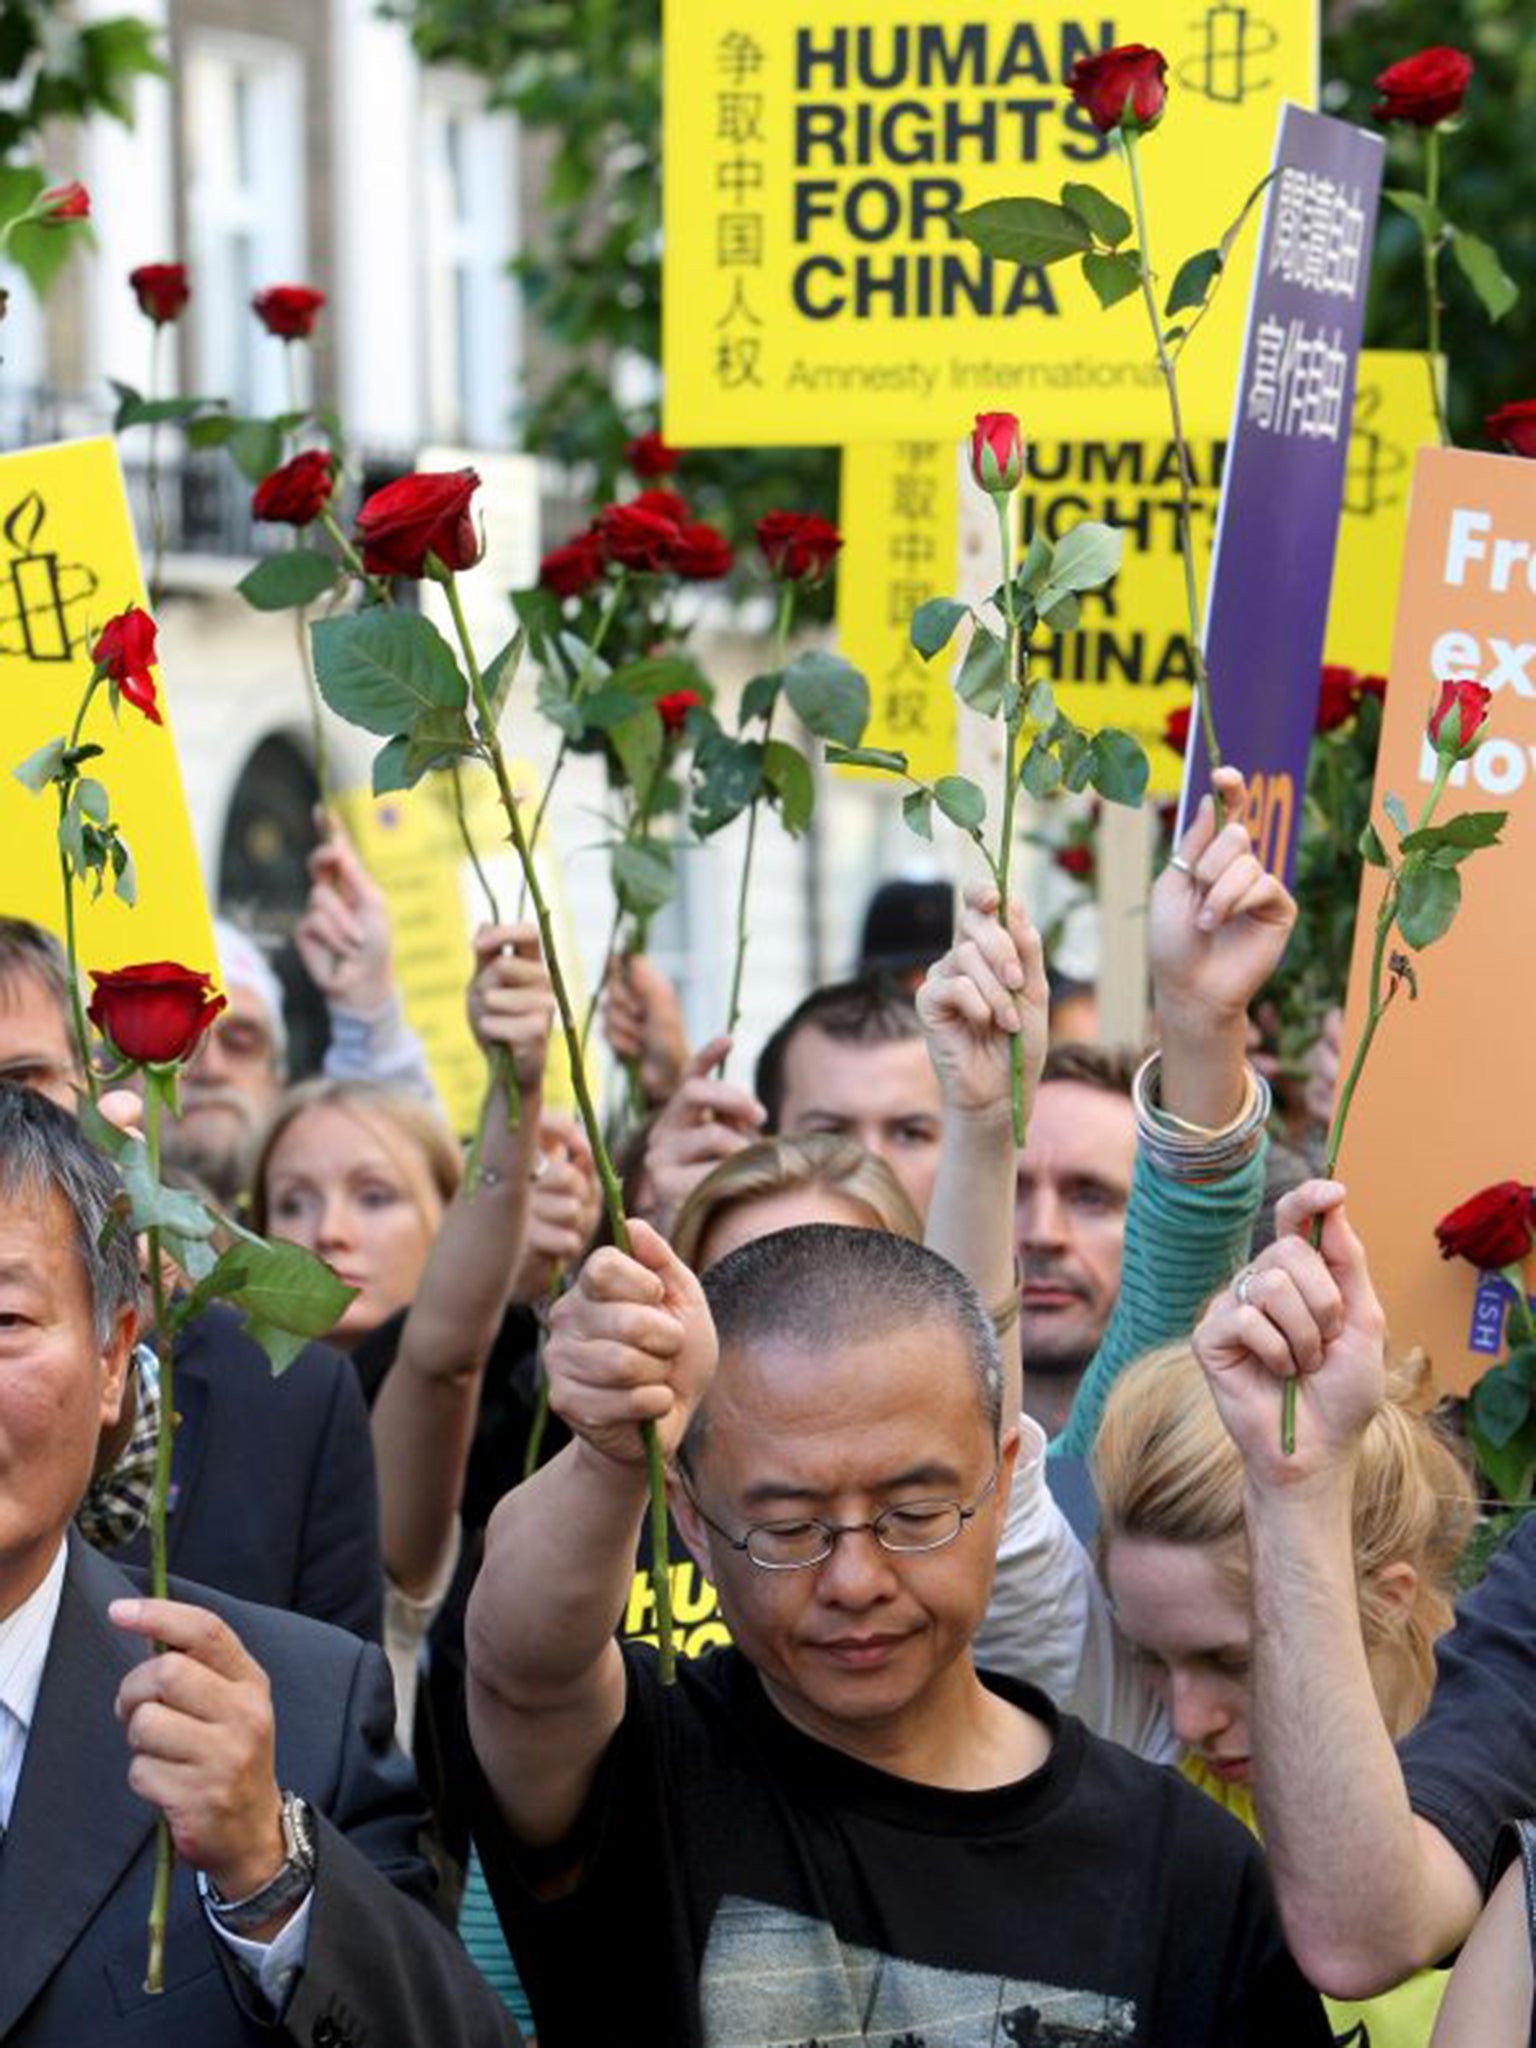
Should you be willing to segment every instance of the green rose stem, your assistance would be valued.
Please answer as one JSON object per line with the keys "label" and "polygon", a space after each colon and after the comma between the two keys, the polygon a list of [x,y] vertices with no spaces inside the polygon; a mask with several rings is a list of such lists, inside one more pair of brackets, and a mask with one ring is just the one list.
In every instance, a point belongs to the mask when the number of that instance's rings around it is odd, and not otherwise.
{"label": "green rose stem", "polygon": [[[603,1137],[581,1055],[580,1029],[559,959],[552,922],[538,876],[453,575],[435,566],[428,566],[446,592],[473,697],[480,746],[495,776],[511,839],[535,913],[568,1052],[572,1083],[599,1179],[615,1247],[627,1254],[630,1247],[621,1186]],[[652,1592],[657,1614],[661,1677],[669,1685],[675,1678],[665,1467],[653,1422],[640,1425],[649,1475]]]}
{"label": "green rose stem", "polygon": [[[160,1415],[149,1517],[151,1553],[150,1588],[153,1599],[167,1599],[167,1516],[176,1416],[174,1396],[174,1336],[169,1327],[160,1227],[151,1223],[146,1234],[154,1321],[153,1335],[160,1405]],[[174,1862],[174,1847],[164,1812],[157,1815],[155,1866],[149,1925],[149,1949],[145,1993],[161,1994],[164,1984],[164,1952],[168,1902]],[[160,1179],[161,1115],[167,1093],[175,1103],[175,1068],[144,1067],[144,1131],[150,1177],[157,1187]]]}
{"label": "green rose stem", "polygon": [[[151,611],[157,614],[161,602],[165,540],[165,528],[158,459],[159,419],[152,418],[149,427],[146,479],[151,519],[152,546],[149,597]],[[149,399],[152,404],[159,399],[164,325],[156,320],[152,325]]]}
{"label": "green rose stem", "polygon": [[1202,642],[1203,632],[1195,566],[1193,535],[1193,475],[1183,425],[1176,366],[1169,349],[1154,293],[1144,203],[1134,132],[1129,127],[1120,131],[1129,172],[1139,242],[1138,263],[1140,286],[1152,331],[1158,364],[1167,392],[1179,479],[1178,526],[1185,589],[1190,645],[1201,729],[1210,773],[1223,765],[1217,740]]}
{"label": "green rose stem", "polygon": [[313,754],[320,808],[329,816],[333,805],[333,793],[330,782],[323,709],[314,668],[309,629],[309,608],[300,605],[293,613],[302,673],[305,679],[310,715]]}
{"label": "green rose stem", "polygon": [[[480,1114],[477,1118],[465,1164],[464,1176],[467,1193],[474,1193],[479,1186],[484,1137],[484,1126],[498,1085],[504,1090],[508,1103],[508,1130],[517,1131],[521,1120],[521,1091],[511,1047],[495,1046],[488,1056],[489,1079]],[[500,926],[502,920],[498,899],[476,848],[467,818],[460,765],[455,760],[449,768],[456,821],[462,842],[486,902],[490,923]]]}
{"label": "green rose stem", "polygon": [[[628,573],[622,567],[608,594],[572,689],[570,702],[574,706],[581,702],[591,677],[591,672],[612,624],[628,582]],[[562,732],[552,767],[537,805],[527,837],[530,852],[536,851],[555,788],[566,764],[570,748],[570,735]],[[526,903],[528,891],[526,880],[519,909]]]}
{"label": "green rose stem", "polygon": [[[736,915],[735,951],[725,1034],[733,1037],[740,1019],[743,979],[748,940],[748,907],[758,821],[762,798],[760,794],[752,799],[748,809],[747,835],[739,884]],[[782,586],[775,632],[776,662],[779,672],[786,666],[789,639],[794,609],[796,581],[787,575]],[[771,736],[775,704],[770,704],[765,722],[762,744],[765,756]]]}
{"label": "green rose stem", "polygon": [[[998,851],[992,865],[998,892],[997,920],[1006,932],[1008,920],[1008,896],[1018,778],[1017,745],[1024,714],[1024,650],[1021,646],[1013,579],[1013,552],[1009,494],[994,493],[993,502],[998,521],[1002,564],[1002,597],[1007,629],[1006,654],[1007,695],[1004,700],[1005,740],[1005,777]],[[1013,1136],[1016,1149],[1024,1146],[1026,1134],[1022,1033],[1016,1032],[1010,1036],[1010,1066]]]}
{"label": "green rose stem", "polygon": [[364,587],[374,602],[387,607],[392,601],[387,579],[378,577],[366,569],[356,549],[339,524],[328,502],[320,511],[319,522],[338,550],[345,567]]}
{"label": "green rose stem", "polygon": [[[90,1037],[81,991],[75,908],[73,869],[61,839],[59,848],[72,1019],[81,1069],[90,1101],[96,1102],[98,1085],[91,1055]],[[86,689],[67,743],[66,758],[73,756],[79,746],[85,718],[103,675],[99,668],[94,671]],[[71,766],[58,781],[59,831],[63,830],[78,769]]]}
{"label": "green rose stem", "polygon": [[[1452,445],[1440,372],[1441,348],[1441,306],[1438,283],[1441,231],[1437,225],[1432,233],[1421,227],[1422,252],[1427,306],[1427,349],[1426,362],[1433,404],[1441,446]],[[1426,201],[1432,217],[1437,214],[1440,179],[1440,131],[1432,127],[1426,134]]]}
{"label": "green rose stem", "polygon": [[[1377,914],[1370,971],[1368,1011],[1360,1039],[1343,1084],[1328,1139],[1322,1174],[1328,1180],[1335,1176],[1352,1103],[1376,1032],[1395,995],[1399,982],[1395,976],[1383,987],[1389,941],[1398,916],[1399,886],[1396,876],[1389,876]],[[1428,827],[1456,763],[1454,755],[1443,753],[1438,756],[1435,777],[1414,830],[1422,831]],[[1284,1455],[1295,1454],[1297,1381],[1293,1374],[1284,1381],[1281,1440]],[[1312,1226],[1311,1242],[1315,1250],[1321,1244],[1322,1218]]]}

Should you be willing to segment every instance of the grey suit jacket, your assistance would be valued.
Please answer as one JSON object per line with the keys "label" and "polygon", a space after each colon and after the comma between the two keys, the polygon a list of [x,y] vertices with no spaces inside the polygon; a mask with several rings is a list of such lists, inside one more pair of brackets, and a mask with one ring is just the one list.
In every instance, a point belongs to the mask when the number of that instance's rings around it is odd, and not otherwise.
{"label": "grey suit jacket", "polygon": [[108,1603],[143,1587],[71,1534],[63,1595],[7,1834],[0,1849],[0,2039],[10,2048],[209,2048],[286,2038],[312,2048],[501,2048],[517,2038],[498,2001],[427,1904],[432,1884],[416,1845],[423,1812],[410,1766],[392,1744],[393,1693],[382,1653],[337,1629],[173,1581],[172,1594],[217,1611],[269,1675],[275,1708],[278,1781],[309,1799],[318,1819],[318,1860],[305,1963],[280,2025],[207,1923],[191,1871],[177,1867],[168,1918],[166,1991],[152,1998],[141,1989],[153,1864],[154,1814],[127,1786],[128,1751],[112,1708],[122,1677],[150,1648],[109,1624]]}

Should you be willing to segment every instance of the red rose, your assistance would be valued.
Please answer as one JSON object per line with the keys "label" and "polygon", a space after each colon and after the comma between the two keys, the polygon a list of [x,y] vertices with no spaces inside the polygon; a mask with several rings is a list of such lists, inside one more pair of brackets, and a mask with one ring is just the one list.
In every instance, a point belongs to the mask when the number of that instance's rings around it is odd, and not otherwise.
{"label": "red rose", "polygon": [[1387,688],[1387,678],[1383,675],[1367,675],[1356,679],[1358,693],[1361,699],[1368,697],[1374,698],[1383,703]]}
{"label": "red rose", "polygon": [[641,435],[629,443],[626,452],[626,461],[633,474],[643,480],[673,474],[681,459],[681,452],[667,445],[659,432],[653,431]]}
{"label": "red rose", "polygon": [[1075,60],[1068,84],[1074,101],[1087,112],[1094,126],[1105,135],[1119,128],[1142,134],[1157,125],[1165,110],[1167,62],[1160,51],[1135,42]]}
{"label": "red rose", "polygon": [[[630,570],[655,573],[673,569],[680,536],[676,520],[637,502],[608,506],[598,513],[594,526],[606,560]],[[667,497],[669,493],[653,493],[647,495]]]}
{"label": "red rose", "polygon": [[118,689],[123,697],[155,724],[162,724],[151,671],[157,659],[155,622],[140,607],[131,607],[106,623],[91,652],[94,664]]}
{"label": "red rose", "polygon": [[734,556],[729,543],[717,529],[703,521],[680,525],[674,557],[674,565],[678,574],[686,580],[716,580],[729,574]]}
{"label": "red rose", "polygon": [[690,518],[690,508],[686,500],[673,491],[662,488],[646,489],[627,502],[628,507],[655,514],[680,526]]}
{"label": "red rose", "polygon": [[129,275],[129,283],[136,295],[141,311],[158,326],[175,322],[191,298],[185,265],[177,263],[155,263],[136,267]]}
{"label": "red rose", "polygon": [[1360,695],[1359,679],[1354,671],[1346,666],[1325,664],[1322,671],[1315,728],[1318,733],[1330,732],[1349,722],[1357,712]]}
{"label": "red rose", "polygon": [[1058,869],[1075,879],[1084,880],[1091,878],[1095,870],[1095,858],[1092,848],[1086,845],[1070,845],[1059,848],[1054,855],[1054,863]]}
{"label": "red rose", "polygon": [[158,961],[109,971],[91,971],[95,989],[87,1012],[91,1020],[124,1059],[143,1065],[165,1065],[188,1059],[211,1022],[227,1006],[224,995],[215,995],[209,976],[172,963]]}
{"label": "red rose", "polygon": [[357,515],[355,536],[365,568],[370,574],[419,578],[427,572],[427,557],[434,556],[449,573],[469,569],[480,559],[480,540],[468,505],[481,480],[472,468],[455,472],[411,474],[379,489],[362,506]]}
{"label": "red rose", "polygon": [[270,334],[287,341],[308,337],[312,334],[317,316],[326,303],[326,295],[321,291],[305,286],[281,285],[265,289],[252,297],[252,308]]}
{"label": "red rose", "polygon": [[1439,700],[1429,719],[1428,735],[1437,752],[1443,757],[1455,760],[1467,758],[1475,749],[1479,732],[1486,719],[1492,692],[1473,679],[1443,681]]}
{"label": "red rose", "polygon": [[1508,403],[1486,417],[1485,426],[1491,437],[1502,443],[1508,453],[1528,458],[1536,458],[1536,399]]}
{"label": "red rose", "polygon": [[253,493],[251,508],[253,517],[260,521],[305,527],[317,519],[330,500],[335,482],[335,458],[326,450],[305,451],[265,477]]}
{"label": "red rose", "polygon": [[983,491],[994,496],[1010,495],[1022,479],[1024,472],[1024,443],[1018,418],[1010,413],[990,412],[977,415],[971,438],[971,466],[974,480]]}
{"label": "red rose", "polygon": [[654,708],[660,716],[667,735],[675,737],[683,732],[689,711],[705,702],[702,693],[691,689],[681,689],[654,699]]}
{"label": "red rose", "polygon": [[1400,121],[1423,128],[1433,128],[1459,111],[1475,67],[1469,55],[1448,46],[1434,46],[1388,66],[1373,82],[1384,98],[1372,110],[1372,118],[1379,122]]}
{"label": "red rose", "polygon": [[756,522],[756,538],[772,575],[782,580],[818,584],[827,573],[843,542],[836,528],[819,516],[786,512],[771,512]]}
{"label": "red rose", "polygon": [[31,214],[37,224],[46,227],[55,227],[89,219],[91,215],[91,204],[88,189],[77,180],[44,190],[33,203]]}
{"label": "red rose", "polygon": [[1532,1219],[1536,1188],[1509,1179],[1483,1189],[1442,1217],[1434,1228],[1443,1258],[1462,1257],[1484,1271],[1521,1264],[1532,1250]]}
{"label": "red rose", "polygon": [[540,563],[539,582],[560,598],[579,597],[602,577],[605,562],[602,546],[595,532],[588,530],[546,554]]}
{"label": "red rose", "polygon": [[1182,757],[1187,753],[1192,711],[1192,706],[1185,706],[1168,713],[1163,736],[1166,744]]}

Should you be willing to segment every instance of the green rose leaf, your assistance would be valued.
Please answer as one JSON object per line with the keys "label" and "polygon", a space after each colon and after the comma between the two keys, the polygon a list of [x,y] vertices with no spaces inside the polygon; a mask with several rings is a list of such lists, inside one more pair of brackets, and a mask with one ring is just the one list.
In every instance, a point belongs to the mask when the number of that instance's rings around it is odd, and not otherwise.
{"label": "green rose leaf", "polygon": [[1048,579],[1054,558],[1054,547],[1044,536],[1037,534],[1030,539],[1014,580],[1028,595],[1033,596]]}
{"label": "green rose leaf", "polygon": [[1388,856],[1374,824],[1368,819],[1359,836],[1358,849],[1367,864],[1383,869],[1389,866]]}
{"label": "green rose leaf", "polygon": [[1452,869],[1429,866],[1410,866],[1405,869],[1399,888],[1397,922],[1405,942],[1416,950],[1422,950],[1443,936],[1452,923],[1460,905],[1461,887],[1459,875]]}
{"label": "green rose leaf", "polygon": [[412,730],[421,714],[446,708],[462,711],[467,701],[467,686],[451,650],[437,629],[421,614],[379,607],[353,615],[318,621],[311,630],[317,683],[325,703],[342,718],[384,738]]}
{"label": "green rose leaf", "polygon": [[120,432],[132,426],[178,422],[193,422],[211,407],[220,405],[221,401],[200,397],[171,397],[147,402],[129,387],[109,379],[119,396],[119,404],[114,420],[114,430]]}
{"label": "green rose leaf", "polygon": [[1141,280],[1140,259],[1135,253],[1106,254],[1090,250],[1082,259],[1083,275],[1103,309],[1107,310],[1138,291]]}
{"label": "green rose leaf", "polygon": [[665,734],[660,716],[652,707],[646,706],[607,727],[606,737],[617,758],[627,785],[642,806],[646,803],[657,771],[661,764],[665,748]]}
{"label": "green rose leaf", "polygon": [[526,649],[528,637],[526,628],[520,627],[495,655],[484,670],[483,681],[494,724],[499,722]]}
{"label": "green rose leaf", "polygon": [[1081,612],[1080,601],[1076,594],[1069,591],[1053,597],[1042,610],[1041,616],[1045,624],[1057,633],[1075,629],[1079,623]]}
{"label": "green rose leaf", "polygon": [[764,781],[762,744],[737,740],[717,731],[703,738],[693,752],[694,790],[691,815],[694,829],[704,838],[725,827],[761,794]]}
{"label": "green rose leaf", "polygon": [[547,664],[551,657],[551,650],[562,635],[564,620],[560,600],[541,584],[510,592],[511,603],[515,615],[527,634],[529,649],[541,664]]}
{"label": "green rose leaf", "polygon": [[626,842],[615,845],[612,852],[612,872],[615,891],[621,905],[630,914],[644,917],[653,915],[670,901],[675,891],[675,876],[670,848],[659,842]]}
{"label": "green rose leaf", "polygon": [[1007,677],[1007,651],[1005,643],[987,627],[977,624],[955,681],[955,688],[962,701],[979,714],[988,717],[995,716],[1002,704]]}
{"label": "green rose leaf", "polygon": [[1176,274],[1164,307],[1165,315],[1172,316],[1182,311],[1197,308],[1203,304],[1213,282],[1224,266],[1220,250],[1212,248],[1201,251],[1185,260]]}
{"label": "green rose leaf", "polygon": [[383,796],[411,788],[419,777],[412,777],[406,765],[412,742],[408,733],[392,736],[374,757],[371,773],[371,785],[374,796]]}
{"label": "green rose leaf", "polygon": [[857,746],[869,721],[871,706],[869,687],[865,677],[841,656],[815,650],[797,657],[783,672],[784,691],[795,712],[815,737],[844,746]]}
{"label": "green rose leaf", "polygon": [[1029,690],[1025,706],[1027,716],[1036,725],[1047,728],[1053,724],[1057,715],[1057,708],[1050,683],[1042,678],[1033,683]]}
{"label": "green rose leaf", "polygon": [[773,671],[752,678],[742,692],[737,725],[742,729],[750,720],[769,717],[777,702],[783,685],[783,671]]}
{"label": "green rose leaf", "polygon": [[256,485],[280,465],[283,455],[283,436],[276,422],[262,419],[241,419],[235,425],[226,442],[231,458],[249,482]]}
{"label": "green rose leaf", "polygon": [[154,1179],[150,1166],[147,1146],[133,1139],[116,1154],[126,1196],[126,1223],[135,1234],[154,1226],[168,1228],[185,1238],[206,1240],[213,1235],[215,1221],[197,1198],[182,1191],[164,1187]]}
{"label": "green rose leaf", "polygon": [[1032,741],[1025,755],[1020,771],[1020,783],[1027,793],[1038,800],[1048,799],[1060,789],[1063,778],[1062,763],[1041,735],[1037,735]]}
{"label": "green rose leaf", "polygon": [[763,774],[786,830],[793,836],[799,836],[810,823],[815,803],[815,785],[811,766],[799,749],[782,741],[770,740],[764,745]]}
{"label": "green rose leaf", "polygon": [[63,763],[66,750],[66,739],[60,737],[51,740],[20,763],[13,771],[15,778],[32,793],[39,794],[53,781]]}
{"label": "green rose leaf", "polygon": [[1487,243],[1454,227],[1451,231],[1453,256],[1492,322],[1497,323],[1512,309],[1519,297],[1519,288],[1504,270],[1496,251]]}
{"label": "green rose leaf", "polygon": [[1413,220],[1423,238],[1431,242],[1438,239],[1446,225],[1443,215],[1420,194],[1410,191],[1384,188],[1381,196]]}
{"label": "green rose leaf", "polygon": [[968,614],[969,606],[950,598],[938,597],[929,600],[917,607],[912,616],[910,630],[911,644],[925,660],[930,659],[947,645],[959,623]]}
{"label": "green rose leaf", "polygon": [[1480,1431],[1496,1449],[1503,1449],[1509,1444],[1529,1419],[1531,1412],[1531,1393],[1529,1388],[1501,1366],[1496,1366],[1483,1375],[1472,1390],[1471,1403],[1473,1417]]}
{"label": "green rose leaf", "polygon": [[828,744],[824,751],[825,761],[832,766],[863,767],[878,771],[904,775],[908,773],[908,758],[904,752],[866,747],[846,747]]}
{"label": "green rose leaf", "polygon": [[573,701],[570,684],[558,667],[547,666],[541,670],[536,688],[536,704],[539,712],[569,740],[580,740],[585,730],[582,711]]}
{"label": "green rose leaf", "polygon": [[1397,831],[1400,839],[1405,837],[1411,832],[1411,826],[1407,811],[1402,799],[1389,791],[1383,798],[1383,807],[1389,820]]}
{"label": "green rose leaf", "polygon": [[984,821],[986,814],[986,800],[983,791],[970,779],[957,775],[947,775],[937,779],[933,786],[934,801],[949,820],[963,830],[974,833]]}
{"label": "green rose leaf", "polygon": [[111,859],[114,875],[114,895],[128,907],[134,907],[137,900],[136,868],[129,847],[118,834],[114,834],[111,850]]}
{"label": "green rose leaf", "polygon": [[1018,198],[990,200],[956,213],[952,221],[959,232],[989,256],[1024,265],[1048,265],[1090,250],[1093,239],[1090,227],[1080,213],[1041,199]]}
{"label": "green rose leaf", "polygon": [[245,1311],[248,1334],[267,1352],[275,1376],[281,1373],[308,1341],[329,1333],[357,1291],[343,1284],[325,1264],[297,1245],[264,1241],[246,1234],[226,1250],[187,1300],[185,1315],[190,1317],[217,1298]]}
{"label": "green rose leaf", "polygon": [[1132,229],[1132,220],[1127,212],[1092,184],[1069,182],[1061,187],[1061,199],[1064,207],[1084,220],[1099,241],[1113,248],[1128,237]]}
{"label": "green rose leaf", "polygon": [[1121,564],[1123,536],[1119,528],[1097,521],[1083,521],[1074,526],[1056,544],[1048,585],[1039,594],[1040,609],[1044,612],[1048,592],[1063,590],[1079,592],[1103,587],[1118,571]]}
{"label": "green rose leaf", "polygon": [[932,793],[924,787],[911,791],[903,798],[902,813],[905,824],[920,837],[931,842],[933,838],[932,812],[933,804]]}
{"label": "green rose leaf", "polygon": [[1427,853],[1448,849],[1464,854],[1496,845],[1509,813],[1503,811],[1472,811],[1458,814],[1436,825],[1407,833],[1401,843],[1402,854]]}
{"label": "green rose leaf", "polygon": [[1144,798],[1150,774],[1148,758],[1141,744],[1130,734],[1119,729],[1107,728],[1093,736],[1089,745],[1090,779],[1094,787],[1105,800],[1129,807],[1138,807]]}
{"label": "green rose leaf", "polygon": [[237,591],[256,610],[266,612],[302,607],[313,603],[337,584],[340,573],[337,563],[326,552],[296,547],[265,557],[238,582]]}
{"label": "green rose leaf", "polygon": [[236,418],[224,411],[208,412],[189,422],[186,428],[186,439],[192,448],[205,449],[224,445],[232,438],[240,423]]}

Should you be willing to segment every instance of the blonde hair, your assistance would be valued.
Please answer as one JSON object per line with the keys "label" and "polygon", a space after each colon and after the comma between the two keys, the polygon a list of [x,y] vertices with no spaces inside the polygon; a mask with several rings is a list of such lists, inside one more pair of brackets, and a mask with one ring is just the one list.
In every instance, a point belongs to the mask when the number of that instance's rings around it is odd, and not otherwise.
{"label": "blonde hair", "polygon": [[462,1176],[462,1159],[458,1144],[438,1110],[405,1090],[370,1081],[319,1077],[288,1088],[280,1098],[263,1133],[253,1165],[251,1185],[251,1223],[260,1235],[268,1232],[267,1180],[271,1157],[279,1141],[298,1119],[312,1109],[332,1108],[354,1114],[363,1121],[388,1127],[420,1155],[434,1188],[445,1208],[454,1197]]}
{"label": "blonde hair", "polygon": [[684,1263],[694,1268],[712,1228],[730,1212],[747,1202],[801,1189],[819,1189],[868,1210],[872,1227],[921,1243],[924,1229],[915,1207],[890,1168],[846,1134],[816,1133],[793,1137],[772,1137],[755,1141],[719,1163],[693,1189],[680,1207],[671,1235],[673,1248]]}
{"label": "blonde hair", "polygon": [[[1382,1716],[1395,1739],[1420,1719],[1434,1685],[1434,1641],[1452,1624],[1453,1569],[1475,1523],[1475,1492],[1462,1461],[1432,1418],[1422,1411],[1423,1361],[1390,1377],[1387,1397],[1363,1435],[1353,1500],[1353,1539],[1362,1630]],[[1101,1573],[1116,1538],[1141,1538],[1212,1549],[1224,1578],[1246,1604],[1251,1589],[1244,1531],[1242,1458],[1220,1418],[1203,1370],[1187,1344],[1150,1353],[1124,1373],[1106,1405],[1091,1461],[1101,1514],[1098,1550]],[[1407,1604],[1387,1591],[1383,1575],[1397,1563],[1411,1566],[1417,1583]]]}

